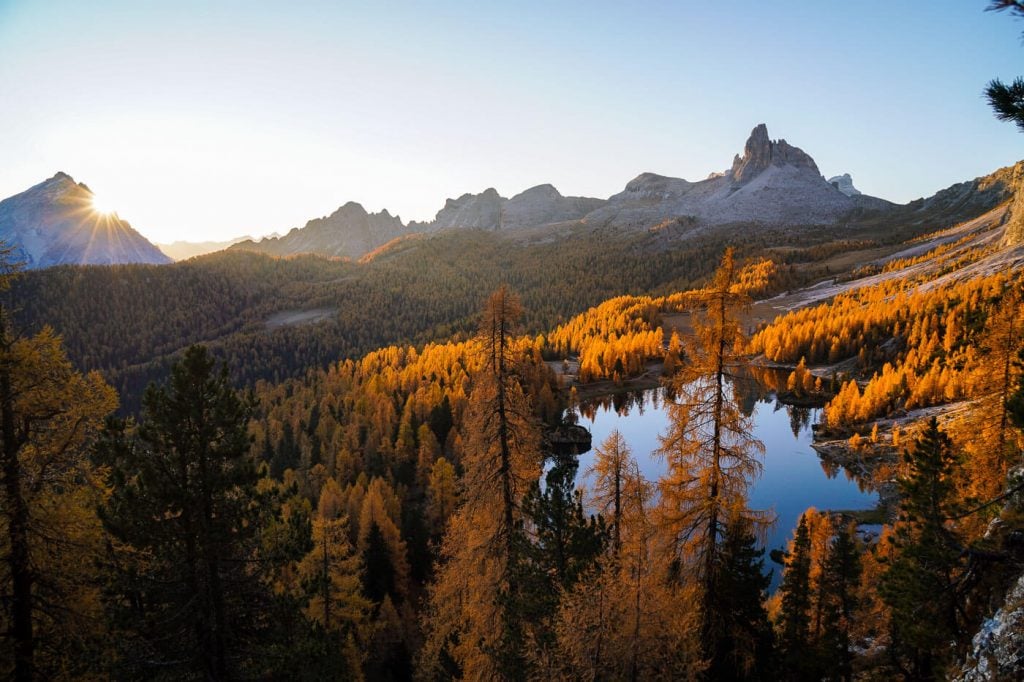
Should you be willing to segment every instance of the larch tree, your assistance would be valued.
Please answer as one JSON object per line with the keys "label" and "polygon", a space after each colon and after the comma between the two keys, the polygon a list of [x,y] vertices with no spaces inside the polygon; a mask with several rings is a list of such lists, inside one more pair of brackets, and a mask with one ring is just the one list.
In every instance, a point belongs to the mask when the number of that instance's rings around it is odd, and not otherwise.
{"label": "larch tree", "polygon": [[693,334],[684,340],[685,362],[669,384],[666,402],[669,419],[668,431],[660,437],[659,453],[667,460],[667,472],[659,482],[660,498],[658,513],[665,548],[679,582],[697,585],[697,607],[700,611],[700,635],[708,660],[734,653],[713,650],[716,632],[721,632],[720,615],[712,606],[719,590],[722,545],[730,515],[749,521],[749,530],[757,537],[764,517],[748,509],[746,499],[748,486],[760,473],[763,444],[751,436],[753,420],[743,412],[730,380],[747,362],[743,354],[745,341],[738,312],[750,299],[738,290],[737,271],[732,249],[727,249],[711,284],[694,296],[692,314]]}
{"label": "larch tree", "polygon": [[437,457],[430,470],[427,492],[426,511],[431,537],[435,540],[439,540],[442,536],[449,517],[454,513],[458,502],[458,484],[456,472],[454,467],[445,457]]}
{"label": "larch tree", "polygon": [[309,593],[309,601],[305,609],[307,616],[326,631],[337,635],[339,647],[350,636],[359,636],[371,604],[362,594],[361,561],[350,541],[347,528],[348,522],[340,503],[340,492],[336,483],[330,478],[330,483],[324,487],[312,526],[313,547],[299,566],[299,572]]}
{"label": "larch tree", "polygon": [[524,625],[521,612],[521,586],[518,581],[525,549],[523,496],[541,474],[540,433],[527,395],[523,392],[514,333],[521,309],[517,298],[504,286],[489,297],[482,316],[477,340],[483,366],[475,375],[463,426],[464,444],[461,507],[451,516],[442,545],[437,578],[431,589],[426,618],[427,637],[419,665],[421,677],[431,678],[443,672],[471,679],[523,679],[528,673],[524,649]]}
{"label": "larch tree", "polygon": [[978,411],[983,422],[981,436],[989,445],[997,460],[996,464],[1004,474],[1011,444],[1008,400],[1015,387],[1019,370],[1014,361],[1024,339],[1024,322],[1021,318],[1022,311],[1021,290],[1016,286],[1010,286],[992,307],[981,344],[985,359],[979,365],[979,376],[976,380],[984,394],[980,402]]}
{"label": "larch tree", "polygon": [[643,479],[634,459],[627,457],[624,466],[621,502],[621,545],[617,551],[611,548],[588,575],[562,594],[555,626],[558,653],[553,658],[561,664],[549,678],[572,680],[697,680],[706,668],[696,634],[697,613],[692,609],[694,589],[665,582],[664,556],[656,551],[657,530],[651,517],[649,505],[654,496],[654,486]]}
{"label": "larch tree", "polygon": [[[41,679],[80,669],[86,663],[81,646],[97,628],[87,620],[97,599],[97,577],[89,572],[102,552],[100,525],[94,510],[102,500],[102,484],[87,455],[100,430],[105,417],[117,407],[117,395],[96,372],[84,375],[74,370],[65,355],[60,339],[48,328],[29,338],[14,334],[5,306],[0,305],[0,542],[0,631],[0,673],[15,680]],[[0,287],[6,288],[9,276],[0,275]]]}
{"label": "larch tree", "polygon": [[1018,429],[1024,431],[1024,347],[1018,351],[1018,356],[1015,362],[1018,376],[1016,385],[1012,393],[1008,396],[1006,405],[1008,420]]}
{"label": "larch tree", "polygon": [[596,448],[593,463],[585,472],[585,476],[593,479],[590,489],[590,503],[610,520],[614,552],[618,553],[621,547],[624,497],[630,473],[632,454],[622,434],[614,429],[600,447]]}

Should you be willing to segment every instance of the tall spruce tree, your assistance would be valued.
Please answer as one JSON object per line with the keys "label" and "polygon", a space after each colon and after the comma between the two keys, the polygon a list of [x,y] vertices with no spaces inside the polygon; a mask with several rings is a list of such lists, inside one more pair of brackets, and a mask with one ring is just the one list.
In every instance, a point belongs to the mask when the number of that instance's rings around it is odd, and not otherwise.
{"label": "tall spruce tree", "polygon": [[562,454],[553,456],[554,463],[546,474],[544,488],[536,483],[524,500],[523,507],[529,530],[529,541],[525,551],[526,561],[523,567],[523,607],[536,632],[541,633],[537,640],[551,640],[554,636],[551,620],[556,612],[561,591],[570,589],[588,571],[592,569],[608,544],[609,534],[602,517],[586,516],[583,509],[581,493],[573,487],[578,464],[576,455]]}
{"label": "tall spruce tree", "polygon": [[780,643],[783,670],[787,679],[802,680],[814,679],[813,656],[807,656],[810,649],[810,617],[811,595],[810,580],[811,558],[811,542],[806,516],[802,514],[795,533],[792,548],[785,562],[785,570],[780,588],[781,598],[780,627]]}
{"label": "tall spruce tree", "polygon": [[907,473],[899,479],[901,495],[900,515],[893,532],[898,555],[881,579],[879,592],[892,614],[892,651],[894,664],[910,679],[934,679],[942,676],[942,668],[952,654],[949,644],[960,634],[960,599],[957,589],[963,568],[961,539],[947,520],[958,516],[963,509],[954,484],[960,463],[948,436],[939,429],[937,420],[933,417],[915,443],[913,451],[904,454]]}
{"label": "tall spruce tree", "polygon": [[226,367],[217,372],[206,348],[193,345],[173,368],[167,386],[150,385],[144,396],[142,418],[137,426],[112,419],[96,454],[109,469],[110,497],[100,514],[113,542],[111,605],[121,648],[121,674],[138,677],[223,679],[255,674],[259,653],[258,641],[269,599],[256,567],[262,515],[275,512],[272,505],[257,492],[258,473],[249,455],[250,437],[246,429],[251,406],[230,387]]}
{"label": "tall spruce tree", "polygon": [[821,598],[824,602],[824,629],[820,644],[823,669],[831,671],[833,676],[845,682],[852,680],[852,659],[850,631],[854,614],[858,606],[858,597],[861,574],[861,558],[856,533],[856,524],[852,522],[840,528],[828,547],[822,574]]}
{"label": "tall spruce tree", "polygon": [[770,622],[764,606],[765,593],[770,583],[770,575],[764,574],[763,547],[759,550],[750,519],[741,514],[729,514],[716,569],[718,590],[709,598],[708,607],[720,614],[716,622],[718,629],[713,632],[714,642],[710,648],[715,654],[708,663],[707,678],[717,680],[773,680],[772,662],[774,638]]}

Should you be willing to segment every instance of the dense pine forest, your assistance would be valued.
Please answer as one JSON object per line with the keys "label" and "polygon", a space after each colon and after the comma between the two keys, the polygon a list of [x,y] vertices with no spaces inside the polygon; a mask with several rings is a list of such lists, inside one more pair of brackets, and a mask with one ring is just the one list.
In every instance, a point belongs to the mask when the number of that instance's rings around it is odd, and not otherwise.
{"label": "dense pine forest", "polygon": [[[689,3],[577,9],[430,4],[428,13],[331,3],[267,14],[257,1],[238,13],[192,7],[186,22],[151,8],[102,10],[99,0],[85,14],[0,7],[1,87],[24,103],[25,121],[0,108],[0,138],[19,174],[51,160],[48,144],[105,178],[138,174],[139,207],[174,227],[174,246],[206,254],[174,263],[88,186],[62,171],[0,202],[0,678],[14,680],[657,681],[839,682],[1024,680],[1024,161],[911,201],[922,186],[992,154],[991,140],[937,103],[995,53],[970,42],[979,25],[950,9],[776,3],[730,12]],[[731,163],[695,181],[643,171],[610,196],[566,196],[548,183],[508,193],[522,159],[545,160],[553,179],[599,177],[629,149],[656,149],[655,163],[689,170],[666,135],[682,120],[696,158],[706,151],[694,136],[733,125],[721,108],[798,113],[811,136],[841,138],[822,160],[852,164],[829,178],[809,154],[757,125]],[[340,186],[371,195],[273,238],[218,240],[240,224],[257,236],[299,196],[322,209]],[[985,85],[981,104],[1024,132],[1024,78]],[[503,171],[493,188],[448,199],[431,217],[413,199],[486,168]],[[409,223],[376,204],[385,190],[415,210]],[[991,0],[986,9],[1024,19],[1024,1]]]}
{"label": "dense pine forest", "polygon": [[[1024,294],[1019,247],[1004,238],[1010,205],[998,204],[976,220],[911,228],[887,241],[862,226],[858,238],[797,246],[764,234],[728,246],[725,237],[656,250],[664,231],[623,239],[622,250],[586,248],[587,240],[510,244],[481,231],[402,242],[361,263],[225,252],[173,266],[66,267],[6,276],[0,319],[0,413],[3,435],[2,670],[13,679],[553,679],[918,680],[951,677],[973,656],[972,638],[1020,576],[1024,522],[1019,464],[1024,447]],[[746,380],[795,404],[824,406],[814,435],[826,470],[846,469],[880,495],[881,536],[864,534],[856,513],[807,508],[784,550],[762,544],[772,513],[750,507],[749,487],[760,476],[764,445],[752,436]],[[636,452],[619,432],[599,444],[584,487],[577,487],[577,449],[557,444],[579,417],[581,395],[605,396],[634,385],[663,385],[671,423],[655,453]],[[292,310],[331,310],[328,320],[273,329],[274,315]],[[664,476],[647,481],[637,462],[651,455],[665,460]]]}
{"label": "dense pine forest", "polygon": [[122,414],[137,413],[147,384],[164,379],[189,345],[201,343],[228,368],[238,386],[303,376],[310,367],[324,369],[340,358],[356,358],[389,344],[419,344],[470,337],[482,299],[506,282],[523,300],[522,331],[541,335],[605,300],[625,294],[669,295],[696,286],[709,276],[724,249],[731,244],[741,257],[768,257],[780,273],[771,283],[777,292],[811,283],[831,273],[848,272],[853,262],[878,258],[899,249],[903,241],[973,217],[1004,201],[1010,190],[1009,173],[1002,172],[944,191],[926,202],[886,214],[854,216],[851,223],[837,227],[736,224],[692,234],[688,223],[675,221],[643,233],[582,227],[518,235],[461,228],[429,238],[400,239],[355,262],[309,255],[279,258],[239,251],[219,252],[169,266],[60,267],[29,271],[13,282],[4,302],[14,323],[29,334],[49,325],[62,337],[68,357],[82,370],[99,370],[120,393]]}

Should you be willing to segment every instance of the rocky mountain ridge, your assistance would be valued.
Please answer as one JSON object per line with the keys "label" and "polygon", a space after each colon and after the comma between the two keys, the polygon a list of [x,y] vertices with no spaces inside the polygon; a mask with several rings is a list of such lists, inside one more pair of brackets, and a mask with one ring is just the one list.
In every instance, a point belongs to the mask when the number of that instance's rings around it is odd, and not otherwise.
{"label": "rocky mountain ridge", "polygon": [[689,224],[718,225],[747,222],[775,225],[807,225],[832,224],[856,210],[885,210],[894,206],[887,201],[863,195],[841,176],[838,185],[823,178],[811,155],[783,140],[772,140],[764,123],[753,128],[741,155],[736,155],[729,170],[696,182],[645,172],[628,182],[623,191],[607,198],[564,196],[551,184],[538,185],[506,199],[493,188],[447,200],[432,221],[403,224],[388,213],[368,214],[357,204],[346,204],[352,208],[344,221],[338,217],[346,208],[327,218],[315,220],[281,238],[243,242],[232,247],[282,255],[309,252],[357,258],[401,236],[412,233],[435,233],[443,230],[471,228],[502,231],[512,231],[558,224],[572,224],[628,230],[649,229],[672,219],[686,219]]}
{"label": "rocky mountain ridge", "polygon": [[115,214],[104,214],[93,209],[93,192],[83,183],[76,183],[70,175],[60,171],[47,180],[0,202],[0,239],[14,249],[13,258],[27,269],[42,268],[61,264],[100,265],[131,263],[164,264],[171,262],[170,258]]}
{"label": "rocky mountain ridge", "polygon": [[316,253],[328,256],[356,259],[394,239],[410,232],[398,216],[392,216],[386,209],[378,213],[369,213],[359,203],[349,201],[330,215],[308,221],[302,228],[294,228],[281,237],[270,237],[257,241],[249,239],[237,243],[229,248],[256,251],[278,256],[283,256],[301,253]]}

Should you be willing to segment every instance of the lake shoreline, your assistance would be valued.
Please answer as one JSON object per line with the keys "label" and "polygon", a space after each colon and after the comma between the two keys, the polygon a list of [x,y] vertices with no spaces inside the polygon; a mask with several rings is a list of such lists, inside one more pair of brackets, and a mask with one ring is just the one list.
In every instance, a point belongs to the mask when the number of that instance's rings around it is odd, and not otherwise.
{"label": "lake shoreline", "polygon": [[[894,480],[878,480],[878,474],[883,466],[894,464],[897,460],[896,448],[876,447],[869,443],[856,450],[844,439],[827,439],[816,429],[812,429],[811,447],[823,462],[845,470],[877,496],[877,503],[869,509],[832,509],[822,510],[856,520],[859,525],[873,525],[893,521],[898,505],[898,488]],[[644,373],[638,376],[617,381],[603,380],[580,384],[573,382],[568,388],[575,388],[578,403],[597,403],[618,396],[653,390],[663,387],[663,363],[659,361],[647,362]],[[827,397],[819,394],[799,396],[789,391],[770,390],[771,394],[779,404],[803,409],[822,408],[827,401]],[[780,371],[793,370],[795,364],[755,362],[758,367]]]}

